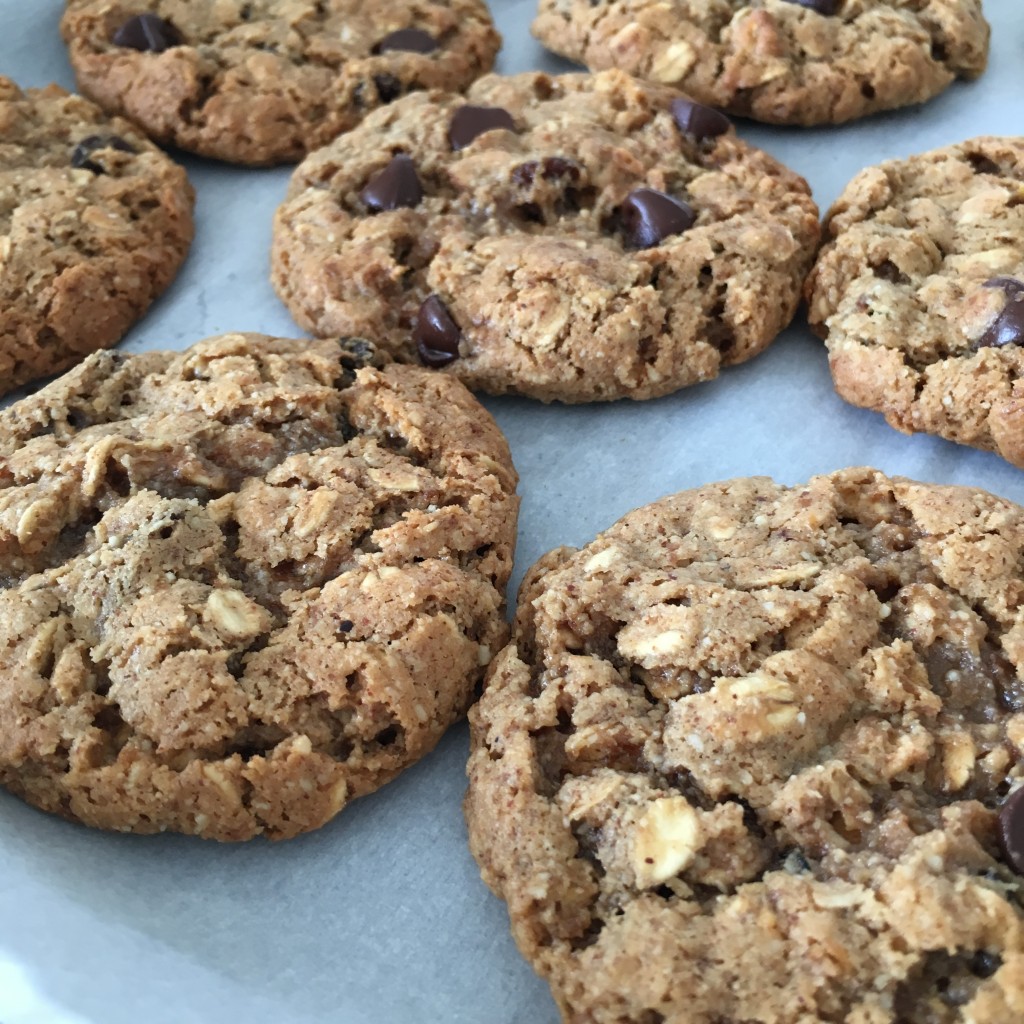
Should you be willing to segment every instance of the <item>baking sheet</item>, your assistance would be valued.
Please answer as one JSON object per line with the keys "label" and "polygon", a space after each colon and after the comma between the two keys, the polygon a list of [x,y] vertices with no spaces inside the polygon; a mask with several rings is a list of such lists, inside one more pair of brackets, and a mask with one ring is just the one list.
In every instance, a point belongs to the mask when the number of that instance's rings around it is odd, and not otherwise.
{"label": "baking sheet", "polygon": [[[556,1024],[557,1014],[545,984],[521,960],[509,936],[504,906],[488,893],[467,850],[461,809],[468,736],[464,724],[451,730],[433,754],[380,792],[355,803],[325,829],[289,842],[223,846],[181,836],[139,837],[102,834],[51,818],[0,792],[0,1024],[186,1024],[224,1021],[365,1024]],[[823,346],[798,322],[759,358],[711,382],[653,402],[565,407],[509,398],[484,400],[510,439],[524,497],[514,588],[531,562],[554,545],[583,543],[626,511],[672,491],[735,475],[768,474],[789,484],[848,465],[867,464],[920,479],[977,485],[1024,503],[1024,474],[993,456],[927,437],[906,438],[887,427],[880,416],[844,405],[832,392]],[[234,329],[295,336],[299,333],[268,284],[271,217],[291,172],[236,169],[204,160],[184,159],[198,194],[196,244],[176,283],[124,343],[124,349],[181,348],[207,335]],[[823,210],[861,167],[985,133],[1024,134],[1024,6],[1016,0],[984,0],[994,30],[990,68],[976,84],[958,84],[925,107],[835,129],[776,129],[741,122],[740,133],[807,176]],[[0,71],[24,86],[75,85],[57,31],[62,0],[0,0]],[[535,0],[491,0],[505,43],[499,71],[569,68],[546,54],[527,34]]]}

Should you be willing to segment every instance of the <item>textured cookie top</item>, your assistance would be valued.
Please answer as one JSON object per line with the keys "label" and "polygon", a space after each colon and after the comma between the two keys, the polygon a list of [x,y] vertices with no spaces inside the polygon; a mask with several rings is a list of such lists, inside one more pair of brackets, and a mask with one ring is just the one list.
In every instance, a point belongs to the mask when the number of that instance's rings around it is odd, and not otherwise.
{"label": "textured cookie top", "polygon": [[202,3],[185,0],[70,0],[61,27],[81,89],[107,109],[128,115],[156,140],[234,163],[267,164],[293,161],[359,122],[368,112],[412,90],[434,87],[460,90],[491,67],[500,42],[483,0],[372,0],[211,0]]}
{"label": "textured cookie top", "polygon": [[837,391],[850,402],[884,412],[890,424],[904,431],[929,431],[962,443],[996,451],[1015,464],[1024,466],[1024,410],[1018,384],[1024,369],[1024,139],[988,137],[864,170],[848,185],[826,219],[827,242],[807,283],[810,321],[826,336]]}
{"label": "textured cookie top", "polygon": [[513,389],[545,400],[579,401],[660,395],[716,375],[720,365],[741,362],[764,348],[790,320],[818,237],[817,211],[805,181],[764,153],[740,141],[721,114],[690,103],[671,89],[641,84],[618,71],[596,75],[485,77],[463,97],[433,93],[410,96],[370,116],[360,127],[309,157],[297,170],[274,225],[273,282],[299,323],[316,334],[348,333],[378,337],[397,358],[443,365],[473,387],[497,393]]}
{"label": "textured cookie top", "polygon": [[[524,583],[512,644],[495,659],[481,702],[471,713],[473,737],[467,810],[472,845],[488,884],[507,901],[519,947],[549,979],[567,1021],[696,1024],[863,1022],[1007,1024],[1024,1018],[1024,681],[1024,509],[980,491],[891,480],[871,470],[849,470],[790,489],[762,479],[737,480],[679,494],[632,513],[582,550],[558,549],[539,561]],[[1000,830],[1006,830],[1013,854],[1001,848]]]}
{"label": "textured cookie top", "polygon": [[351,370],[369,351],[367,343],[308,342],[230,335],[201,342],[186,353],[100,354],[0,417],[0,781],[35,804],[96,826],[144,832],[171,829],[221,839],[289,835],[321,825],[352,798],[373,790],[432,747],[446,726],[463,712],[487,662],[507,637],[501,598],[513,558],[517,504],[508,447],[493,421],[458,382],[413,367]]}
{"label": "textured cookie top", "polygon": [[173,278],[188,250],[193,234],[193,193],[184,172],[127,122],[109,117],[92,104],[55,86],[21,91],[11,80],[0,77],[0,378],[0,394],[40,376],[64,369],[96,349],[114,344]]}
{"label": "textured cookie top", "polygon": [[842,122],[878,111],[923,102],[945,89],[956,78],[976,78],[986,66],[990,29],[982,14],[981,0],[541,0],[533,32],[549,49],[597,69],[616,67],[645,78],[677,86],[697,98],[737,114],[773,123],[810,125]]}

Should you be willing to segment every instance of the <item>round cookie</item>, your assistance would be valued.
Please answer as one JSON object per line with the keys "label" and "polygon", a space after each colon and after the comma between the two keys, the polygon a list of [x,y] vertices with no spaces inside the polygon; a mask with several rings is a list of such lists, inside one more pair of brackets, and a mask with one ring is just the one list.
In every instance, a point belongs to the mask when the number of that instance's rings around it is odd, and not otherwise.
{"label": "round cookie", "polygon": [[193,191],[184,172],[126,121],[110,118],[91,103],[56,86],[22,91],[10,80],[0,76],[0,307],[0,395],[40,377],[62,371],[97,349],[113,346],[171,282],[185,258],[193,236]]}
{"label": "round cookie", "polygon": [[448,725],[464,713],[489,659],[508,637],[502,595],[512,563],[518,506],[508,446],[491,418],[458,382],[415,367],[354,368],[372,353],[366,341],[295,341],[236,334],[205,340],[184,353],[99,354],[0,417],[0,782],[30,802],[92,826],[145,833],[173,830],[221,840],[288,837],[324,824],[350,800],[376,789],[432,748]]}
{"label": "round cookie", "polygon": [[990,30],[977,0],[667,0],[541,0],[532,32],[550,49],[596,70],[613,67],[682,89],[703,102],[768,123],[809,125],[840,123],[875,112],[924,102],[945,90],[956,78],[974,79],[986,68]]}
{"label": "round cookie", "polygon": [[818,239],[817,211],[806,182],[763,152],[740,141],[725,117],[661,86],[646,85],[615,71],[596,75],[485,77],[463,97],[436,93],[409,95],[301,163],[275,219],[272,282],[300,325],[321,337],[339,333],[373,336],[396,358],[445,368],[475,389],[496,393],[513,390],[541,399],[569,402],[655,397],[716,376],[721,366],[742,362],[763,350],[790,321]]}
{"label": "round cookie", "polygon": [[565,1021],[592,1024],[1009,1024],[1024,1017],[1024,509],[982,491],[892,480],[873,470],[853,468],[788,489],[763,478],[733,480],[682,493],[634,511],[582,550],[560,548],[541,559],[524,581],[512,643],[493,661],[481,701],[471,712],[472,742],[466,810],[472,848],[488,885],[507,902],[515,939],[527,959],[549,980]]}
{"label": "round cookie", "polygon": [[826,339],[837,392],[850,403],[882,412],[892,426],[905,432],[922,431],[995,452],[1024,468],[1024,173],[1024,139],[986,137],[862,171],[847,187],[824,221],[827,240],[806,285],[810,322]]}
{"label": "round cookie", "polygon": [[483,0],[222,0],[200,3],[178,0],[70,0],[60,25],[81,90],[104,107],[131,118],[157,141],[230,162],[263,165],[294,161],[358,123],[368,112],[410,91],[433,87],[460,90],[492,66],[500,41]]}

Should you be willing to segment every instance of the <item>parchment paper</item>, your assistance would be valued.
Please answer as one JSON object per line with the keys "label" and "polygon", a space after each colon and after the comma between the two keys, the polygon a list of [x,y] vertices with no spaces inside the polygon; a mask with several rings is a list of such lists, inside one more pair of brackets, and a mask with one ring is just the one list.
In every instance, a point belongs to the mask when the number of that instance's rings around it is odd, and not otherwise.
{"label": "parchment paper", "polygon": [[[0,791],[0,1024],[184,1024],[228,1021],[363,1024],[556,1024],[557,1015],[547,988],[521,960],[509,936],[504,907],[486,891],[467,849],[461,810],[468,736],[463,724],[451,730],[435,753],[378,793],[355,803],[326,829],[286,843],[225,846],[180,836],[136,837],[98,833],[43,815]],[[629,509],[676,490],[737,475],[767,474],[790,484],[848,465],[870,464],[918,479],[973,484],[1024,502],[1024,474],[996,457],[923,436],[907,438],[888,428],[880,416],[845,405],[833,394],[823,347],[799,319],[764,355],[710,383],[653,402],[561,407],[519,399],[484,400],[510,438],[524,499],[514,587],[536,557],[557,544],[582,544]],[[300,334],[268,285],[271,215],[285,190],[290,170],[246,170],[186,157],[198,195],[196,242],[179,279],[123,344],[125,349],[181,348],[209,334],[243,329],[287,336]],[[807,176],[823,211],[857,170],[872,164],[986,133],[1024,134],[1024,6],[1017,0],[984,0],[994,30],[990,68],[976,84],[958,84],[928,105],[836,129],[774,129],[741,122],[740,133]],[[0,0],[0,71],[24,86],[75,85],[57,30],[61,0]],[[528,36],[534,0],[491,0],[505,43],[498,70],[567,69]]]}

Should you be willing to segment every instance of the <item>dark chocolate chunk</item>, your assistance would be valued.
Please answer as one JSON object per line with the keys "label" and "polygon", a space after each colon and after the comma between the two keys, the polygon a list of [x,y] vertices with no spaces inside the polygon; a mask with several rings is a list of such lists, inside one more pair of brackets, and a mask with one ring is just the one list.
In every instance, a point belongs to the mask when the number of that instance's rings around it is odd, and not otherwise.
{"label": "dark chocolate chunk", "polygon": [[461,332],[442,300],[435,294],[429,296],[420,307],[413,335],[421,361],[424,365],[435,368],[447,365],[458,358]]}
{"label": "dark chocolate chunk", "polygon": [[1024,787],[1018,789],[1005,800],[999,812],[998,821],[999,842],[1006,862],[1017,874],[1024,875]]}
{"label": "dark chocolate chunk", "polygon": [[514,167],[511,173],[511,179],[514,184],[524,187],[532,186],[538,173],[543,180],[552,181],[561,178],[567,178],[574,182],[579,180],[581,172],[580,165],[569,159],[561,157],[548,157],[540,161],[529,161]]}
{"label": "dark chocolate chunk", "polygon": [[116,135],[91,135],[80,141],[73,150],[70,161],[73,168],[80,169],[85,169],[97,174],[106,173],[106,168],[101,164],[91,159],[92,155],[98,151],[105,149],[112,149],[127,153],[133,154],[137,152],[128,142]]}
{"label": "dark chocolate chunk", "polygon": [[117,30],[113,37],[113,43],[118,46],[149,52],[159,53],[183,43],[184,39],[181,33],[172,23],[153,14],[146,13],[131,17]]}
{"label": "dark chocolate chunk", "polygon": [[371,178],[360,194],[360,198],[369,210],[374,213],[402,208],[412,208],[418,205],[423,197],[423,190],[413,161],[407,154],[399,153],[385,167]]}
{"label": "dark chocolate chunk", "polygon": [[970,962],[970,969],[977,977],[984,978],[991,977],[1002,966],[1002,959],[1000,955],[986,950],[980,950],[975,953]]}
{"label": "dark chocolate chunk", "polygon": [[437,49],[439,44],[433,37],[426,32],[416,28],[407,28],[391,32],[378,42],[373,49],[373,53],[377,54],[392,51],[411,52],[423,54],[429,53]]}
{"label": "dark chocolate chunk", "polygon": [[726,133],[731,126],[730,120],[723,114],[712,107],[682,98],[672,100],[670,108],[674,119],[680,131],[699,141]]}
{"label": "dark chocolate chunk", "polygon": [[842,5],[842,0],[788,0],[788,2],[795,3],[813,10],[820,14],[828,16],[834,15],[838,12]]}
{"label": "dark chocolate chunk", "polygon": [[1024,344],[1024,282],[1010,277],[999,277],[985,281],[985,287],[1002,289],[1006,296],[1006,304],[976,343],[977,347],[1000,347],[1011,344],[1018,345]]}
{"label": "dark chocolate chunk", "polygon": [[397,77],[389,73],[373,74],[373,80],[377,90],[379,98],[382,103],[389,103],[403,94],[405,88],[403,82]]}
{"label": "dark chocolate chunk", "polygon": [[338,627],[339,631],[345,633],[351,632],[354,627],[354,621],[345,619],[339,622]]}
{"label": "dark chocolate chunk", "polygon": [[630,193],[622,204],[620,215],[625,243],[629,248],[640,249],[656,246],[668,237],[685,231],[692,226],[696,219],[696,214],[688,204],[656,190],[648,188],[639,188]]}
{"label": "dark chocolate chunk", "polygon": [[515,124],[510,114],[502,108],[465,105],[454,111],[449,127],[448,136],[451,147],[455,152],[464,148],[482,133],[497,129],[515,130]]}

